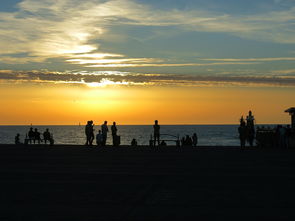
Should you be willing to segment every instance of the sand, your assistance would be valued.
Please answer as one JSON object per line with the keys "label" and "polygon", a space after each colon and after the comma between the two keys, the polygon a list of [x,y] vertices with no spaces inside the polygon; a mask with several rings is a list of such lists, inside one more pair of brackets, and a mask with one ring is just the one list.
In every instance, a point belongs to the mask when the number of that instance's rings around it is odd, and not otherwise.
{"label": "sand", "polygon": [[177,151],[174,147],[167,147],[159,152],[151,151],[148,147],[88,148],[84,146],[38,146],[18,147],[11,145],[0,145],[1,206],[0,220],[28,220],[32,221],[57,220],[85,221],[92,220],[223,220],[231,219],[240,220],[295,220],[295,150],[259,149],[240,150],[239,148],[217,147],[203,147],[195,149],[187,149],[182,152]]}

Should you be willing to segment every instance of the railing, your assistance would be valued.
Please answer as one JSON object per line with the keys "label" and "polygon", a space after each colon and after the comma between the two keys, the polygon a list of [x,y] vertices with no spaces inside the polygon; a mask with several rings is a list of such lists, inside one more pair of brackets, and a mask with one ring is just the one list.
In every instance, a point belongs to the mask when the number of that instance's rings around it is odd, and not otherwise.
{"label": "railing", "polygon": [[[175,136],[177,135],[167,134],[160,134],[160,138],[159,140],[161,144],[162,141],[167,142],[175,142],[176,144],[176,146],[180,146],[180,142],[179,135]],[[155,138],[151,135],[150,144],[150,146],[154,146],[155,142],[156,142]],[[164,136],[173,137],[170,139],[164,139],[162,138],[161,140],[161,136],[162,137]],[[172,139],[173,138],[175,139]]]}

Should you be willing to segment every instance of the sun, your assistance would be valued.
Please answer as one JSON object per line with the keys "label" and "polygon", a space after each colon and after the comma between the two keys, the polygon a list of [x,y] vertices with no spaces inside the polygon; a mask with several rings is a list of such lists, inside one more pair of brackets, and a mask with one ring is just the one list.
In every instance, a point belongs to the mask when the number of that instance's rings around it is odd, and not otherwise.
{"label": "sun", "polygon": [[85,83],[88,87],[92,88],[103,87],[111,86],[120,85],[127,85],[130,83],[123,81],[117,82],[107,79],[103,78],[105,79],[103,79],[99,82],[95,82]]}

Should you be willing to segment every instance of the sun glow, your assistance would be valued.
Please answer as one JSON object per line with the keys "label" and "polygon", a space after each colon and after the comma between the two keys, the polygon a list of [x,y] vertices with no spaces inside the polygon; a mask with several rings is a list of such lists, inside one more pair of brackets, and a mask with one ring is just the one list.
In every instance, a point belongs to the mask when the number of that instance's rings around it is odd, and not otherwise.
{"label": "sun glow", "polygon": [[112,86],[119,85],[127,85],[130,83],[128,82],[115,82],[108,79],[103,79],[99,82],[84,83],[89,87],[91,88],[102,87]]}

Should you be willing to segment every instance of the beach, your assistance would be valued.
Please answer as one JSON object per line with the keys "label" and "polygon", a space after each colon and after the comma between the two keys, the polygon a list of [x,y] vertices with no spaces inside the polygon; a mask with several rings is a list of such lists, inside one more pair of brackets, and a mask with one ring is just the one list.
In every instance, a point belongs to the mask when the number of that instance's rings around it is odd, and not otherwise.
{"label": "beach", "polygon": [[19,146],[2,144],[0,148],[1,206],[0,220],[78,220],[181,220],[224,220],[228,219],[243,220],[294,220],[295,178],[295,150],[265,149],[249,148],[242,150],[237,147],[210,147],[184,148],[181,152],[172,146],[164,147],[160,150],[155,151],[146,146],[131,147],[125,146],[114,148],[109,146],[104,148],[67,145],[44,146],[44,145]]}

